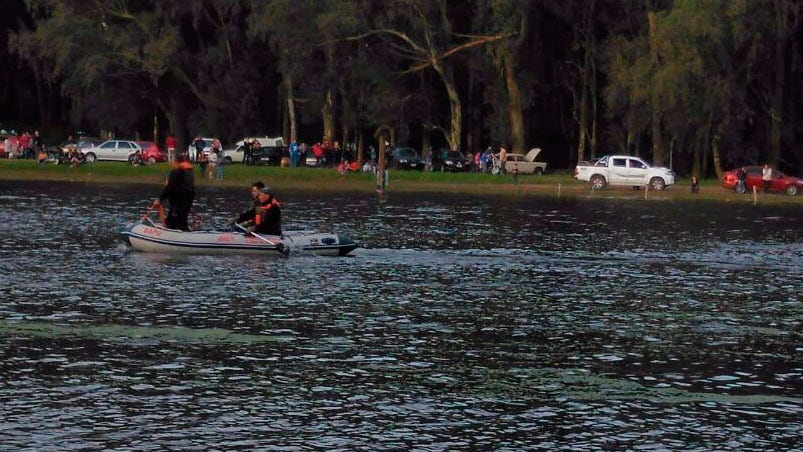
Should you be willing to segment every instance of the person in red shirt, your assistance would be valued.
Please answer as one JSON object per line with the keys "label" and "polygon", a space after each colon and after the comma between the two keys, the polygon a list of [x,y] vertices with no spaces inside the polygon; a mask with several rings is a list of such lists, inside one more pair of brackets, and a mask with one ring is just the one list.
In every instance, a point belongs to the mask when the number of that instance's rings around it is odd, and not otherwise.
{"label": "person in red shirt", "polygon": [[168,162],[173,163],[176,159],[176,145],[177,147],[176,139],[173,135],[169,135],[166,139],[165,147],[166,147],[168,155]]}

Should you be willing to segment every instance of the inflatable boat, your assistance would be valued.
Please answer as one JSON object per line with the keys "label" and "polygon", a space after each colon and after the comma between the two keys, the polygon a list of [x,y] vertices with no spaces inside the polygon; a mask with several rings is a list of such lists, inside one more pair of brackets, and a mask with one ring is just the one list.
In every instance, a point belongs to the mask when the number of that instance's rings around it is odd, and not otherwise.
{"label": "inflatable boat", "polygon": [[310,230],[288,230],[280,236],[249,234],[232,231],[196,231],[188,232],[167,228],[159,224],[145,219],[126,227],[122,232],[123,240],[136,251],[169,254],[252,254],[286,256],[293,252],[300,253],[310,253],[323,256],[344,256],[360,246],[355,241],[343,235],[332,233],[321,233]]}

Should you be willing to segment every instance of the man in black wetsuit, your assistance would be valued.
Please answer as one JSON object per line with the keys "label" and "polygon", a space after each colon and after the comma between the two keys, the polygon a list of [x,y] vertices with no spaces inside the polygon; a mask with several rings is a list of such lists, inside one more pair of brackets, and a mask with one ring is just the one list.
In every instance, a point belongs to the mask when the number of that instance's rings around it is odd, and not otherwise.
{"label": "man in black wetsuit", "polygon": [[167,199],[169,203],[169,210],[166,219],[166,227],[173,229],[179,229],[183,231],[189,231],[188,221],[188,217],[195,195],[193,170],[186,156],[181,155],[173,165],[171,172],[169,174],[164,188],[158,199],[154,202],[154,206],[159,206]]}

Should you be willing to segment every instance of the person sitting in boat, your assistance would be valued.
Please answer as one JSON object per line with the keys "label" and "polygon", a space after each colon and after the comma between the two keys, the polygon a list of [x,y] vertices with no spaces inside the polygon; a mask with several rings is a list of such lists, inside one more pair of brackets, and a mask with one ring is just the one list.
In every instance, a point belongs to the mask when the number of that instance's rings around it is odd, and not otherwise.
{"label": "person sitting in boat", "polygon": [[169,200],[169,210],[165,221],[167,228],[178,229],[189,232],[188,217],[195,195],[193,170],[186,155],[182,154],[177,159],[172,165],[172,169],[168,176],[165,186],[158,199],[153,202],[154,207],[161,205],[164,200]]}
{"label": "person sitting in boat", "polygon": [[281,209],[280,204],[267,187],[260,189],[259,196],[259,205],[256,209],[253,225],[249,226],[246,230],[250,233],[254,233],[270,235],[281,235]]}
{"label": "person sitting in boat", "polygon": [[261,190],[265,188],[265,184],[260,181],[257,181],[252,184],[250,188],[250,195],[251,193],[253,207],[239,215],[228,219],[228,225],[243,224],[254,221],[255,209],[260,205],[259,196]]}

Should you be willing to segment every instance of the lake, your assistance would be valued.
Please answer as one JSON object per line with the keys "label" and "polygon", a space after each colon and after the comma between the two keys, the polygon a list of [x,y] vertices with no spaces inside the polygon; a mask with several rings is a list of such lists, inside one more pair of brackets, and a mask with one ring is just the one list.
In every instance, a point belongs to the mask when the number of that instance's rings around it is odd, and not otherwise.
{"label": "lake", "polygon": [[[351,257],[333,258],[293,253],[288,259],[238,256],[163,256],[130,252],[118,233],[144,213],[159,187],[0,181],[0,351],[0,448],[19,450],[532,450],[536,449],[759,450],[799,448],[803,410],[803,243],[803,214],[798,206],[733,203],[397,194],[384,196],[282,192],[284,225],[345,233],[363,245]],[[218,227],[248,204],[247,186],[240,190],[204,188],[199,194],[193,220],[199,227]]]}

